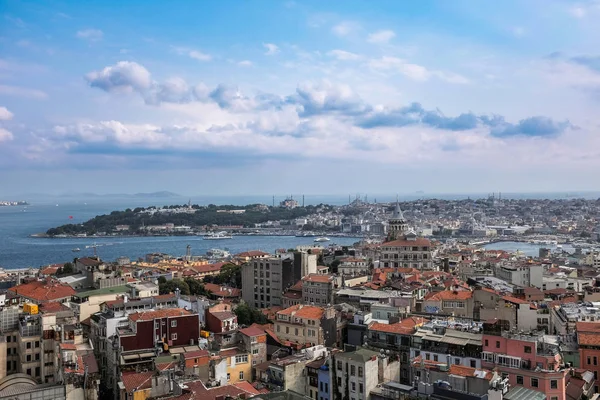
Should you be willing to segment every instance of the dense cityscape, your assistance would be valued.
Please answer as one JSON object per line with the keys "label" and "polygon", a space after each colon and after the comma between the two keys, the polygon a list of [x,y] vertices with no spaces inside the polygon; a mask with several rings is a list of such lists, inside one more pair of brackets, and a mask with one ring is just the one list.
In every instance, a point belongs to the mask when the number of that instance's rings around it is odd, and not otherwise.
{"label": "dense cityscape", "polygon": [[[422,200],[381,204],[358,196],[345,205],[307,207],[290,198],[275,205],[204,207],[188,205],[134,210],[94,218],[107,228],[91,236],[121,235],[129,229],[120,219],[160,214],[164,223],[137,227],[160,235],[198,235],[221,243],[238,235],[310,235],[315,244],[267,252],[252,249],[235,254],[216,248],[204,255],[184,254],[149,253],[135,260],[125,257],[107,261],[98,255],[73,257],[61,263],[34,268],[3,271],[0,319],[2,331],[0,373],[0,393],[68,399],[202,399],[295,397],[320,400],[483,399],[591,399],[598,391],[600,344],[600,201],[574,199],[552,200],[513,200],[494,193],[484,200]],[[236,225],[181,225],[180,216],[201,214],[209,208],[213,214],[244,216],[248,210],[287,218]],[[537,256],[485,248],[485,243],[531,243],[540,247]],[[353,246],[339,246],[330,241],[337,233],[357,236]],[[113,216],[109,225],[101,219]]]}

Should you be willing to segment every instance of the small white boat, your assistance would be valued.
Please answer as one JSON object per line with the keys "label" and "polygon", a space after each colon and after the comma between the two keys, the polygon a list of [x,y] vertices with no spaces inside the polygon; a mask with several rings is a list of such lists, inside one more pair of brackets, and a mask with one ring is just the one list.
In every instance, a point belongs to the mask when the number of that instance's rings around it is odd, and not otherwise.
{"label": "small white boat", "polygon": [[72,252],[79,252],[80,250],[80,248],[76,248],[72,249]]}
{"label": "small white boat", "polygon": [[330,241],[330,239],[326,237],[319,237],[314,239],[314,242],[323,242]]}
{"label": "small white boat", "polygon": [[210,233],[204,236],[203,237],[204,240],[218,240],[229,239],[233,239],[233,237],[225,232],[220,232],[216,233]]}

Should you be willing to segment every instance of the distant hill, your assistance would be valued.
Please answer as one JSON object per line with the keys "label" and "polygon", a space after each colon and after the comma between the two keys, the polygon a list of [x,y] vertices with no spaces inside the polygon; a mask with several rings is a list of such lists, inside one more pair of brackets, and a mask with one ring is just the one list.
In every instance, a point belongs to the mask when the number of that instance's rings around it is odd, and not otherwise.
{"label": "distant hill", "polygon": [[180,195],[172,192],[166,191],[158,191],[160,192],[144,193],[137,193],[132,195],[132,197],[141,198],[166,198],[183,197]]}

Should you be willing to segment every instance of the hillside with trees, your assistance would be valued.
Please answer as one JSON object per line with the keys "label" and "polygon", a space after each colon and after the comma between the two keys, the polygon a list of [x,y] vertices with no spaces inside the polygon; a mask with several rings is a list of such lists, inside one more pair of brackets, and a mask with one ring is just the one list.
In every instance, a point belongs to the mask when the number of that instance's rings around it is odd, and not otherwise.
{"label": "hillside with trees", "polygon": [[[241,206],[228,205],[222,206],[210,205],[203,207],[196,205],[192,205],[193,213],[177,211],[188,206],[164,206],[161,213],[155,207],[128,209],[121,211],[114,211],[107,215],[97,216],[81,224],[68,224],[49,229],[46,234],[51,236],[62,235],[73,235],[82,234],[93,235],[100,232],[109,233],[114,232],[117,225],[128,225],[130,229],[122,234],[144,234],[143,226],[160,225],[171,223],[177,226],[185,225],[194,228],[215,225],[237,225],[245,227],[254,227],[255,224],[269,221],[290,220],[316,213],[318,209],[332,209],[333,207],[325,205],[299,207],[291,209],[280,207],[270,207],[254,204],[255,205]],[[245,213],[231,213],[222,211],[245,209]]]}

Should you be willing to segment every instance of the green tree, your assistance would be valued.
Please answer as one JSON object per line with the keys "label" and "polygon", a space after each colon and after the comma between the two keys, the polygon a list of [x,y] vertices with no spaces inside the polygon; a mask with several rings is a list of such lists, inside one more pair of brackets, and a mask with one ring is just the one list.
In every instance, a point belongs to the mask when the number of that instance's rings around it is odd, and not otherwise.
{"label": "green tree", "polygon": [[167,280],[164,276],[160,276],[158,279],[158,283],[161,284],[163,284],[167,282]]}
{"label": "green tree", "polygon": [[245,325],[250,325],[254,323],[263,324],[267,323],[268,321],[267,319],[258,309],[251,307],[245,303],[242,303],[235,308],[234,311],[238,319],[238,324]]}
{"label": "green tree", "polygon": [[339,259],[338,261],[337,259],[331,262],[330,266],[331,273],[337,274],[338,272],[338,267],[340,264],[341,263]]}
{"label": "green tree", "polygon": [[189,289],[190,295],[201,295],[205,296],[209,294],[209,293],[201,282],[195,279],[191,278],[185,278],[184,282],[188,285]]}
{"label": "green tree", "polygon": [[178,287],[180,291],[180,294],[185,295],[190,295],[190,289],[188,285],[185,281],[178,279],[174,279],[159,285],[159,294],[165,294],[174,293]]}
{"label": "green tree", "polygon": [[66,275],[67,274],[71,274],[75,272],[74,266],[72,263],[68,262],[64,264],[62,268],[62,273]]}
{"label": "green tree", "polygon": [[[237,288],[241,288],[241,283],[242,279],[241,275],[242,267],[241,265],[231,264],[225,264],[221,269],[220,274],[212,278],[212,282],[216,284],[224,284],[231,285]],[[208,280],[205,281],[208,282]]]}

